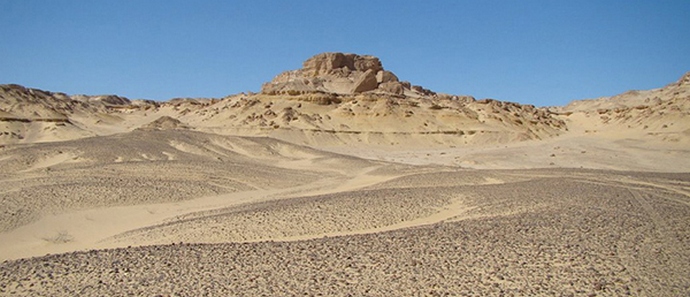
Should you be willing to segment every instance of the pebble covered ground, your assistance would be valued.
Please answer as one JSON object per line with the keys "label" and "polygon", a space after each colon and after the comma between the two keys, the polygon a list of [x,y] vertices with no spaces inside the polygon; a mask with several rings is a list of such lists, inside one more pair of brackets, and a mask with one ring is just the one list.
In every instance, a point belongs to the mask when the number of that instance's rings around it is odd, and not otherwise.
{"label": "pebble covered ground", "polygon": [[[249,138],[229,137],[186,131],[156,131],[144,132],[136,131],[131,133],[104,137],[88,138],[58,143],[41,143],[24,147],[18,146],[0,151],[0,233],[34,221],[44,215],[66,211],[98,207],[182,201],[206,196],[258,189],[280,189],[309,183],[328,177],[329,173],[284,168],[275,166],[276,161],[293,160],[284,151],[292,147],[288,144],[265,138]],[[248,151],[247,155],[236,153],[240,149]],[[307,155],[312,152],[305,150],[301,155]]]}
{"label": "pebble covered ground", "polygon": [[[10,261],[0,264],[0,295],[9,296],[401,296],[689,296],[690,287],[690,203],[687,193],[690,181],[687,174],[618,173],[591,171],[531,171],[491,172],[491,178],[518,176],[513,182],[491,184],[447,186],[448,182],[462,179],[463,172],[446,173],[446,181],[439,181],[437,174],[419,174],[401,178],[410,181],[408,190],[397,180],[376,186],[382,188],[394,185],[403,193],[430,194],[434,188],[444,195],[455,192],[463,194],[465,204],[475,206],[471,212],[434,224],[383,232],[291,241],[234,242],[212,244],[182,243],[79,252]],[[265,202],[220,215],[230,221],[243,211],[262,211],[281,217],[280,210],[298,213],[281,226],[306,226],[317,222],[307,214],[315,205],[358,200],[345,194],[283,200],[275,206]],[[368,207],[352,208],[353,218],[362,220],[393,203],[373,196],[360,202]],[[439,182],[436,186],[425,188],[415,183],[431,178]],[[412,195],[428,205],[444,201]],[[373,191],[394,196],[395,191]],[[350,192],[355,196],[371,191]],[[264,224],[260,220],[243,223]],[[340,220],[347,223],[349,217],[345,215]],[[235,228],[250,228],[239,223]],[[400,213],[413,211],[402,207]],[[267,227],[266,234],[277,231]],[[194,230],[205,232],[199,225]]]}

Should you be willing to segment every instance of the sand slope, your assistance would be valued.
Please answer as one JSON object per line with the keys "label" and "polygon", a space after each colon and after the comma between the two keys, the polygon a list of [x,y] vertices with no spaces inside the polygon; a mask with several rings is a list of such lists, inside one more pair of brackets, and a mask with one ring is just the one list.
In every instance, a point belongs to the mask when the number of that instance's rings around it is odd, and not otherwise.
{"label": "sand slope", "polygon": [[[3,258],[15,257],[7,249],[15,250],[25,256],[51,251],[51,238],[67,232],[75,244],[84,240],[88,245],[78,244],[71,248],[87,247],[110,234],[93,230],[95,226],[111,229],[120,222],[132,227],[132,220],[142,219],[147,222],[195,210],[234,204],[251,198],[257,200],[273,192],[290,191],[302,191],[301,187],[316,190],[346,180],[356,172],[380,166],[375,162],[327,153],[266,138],[229,137],[188,131],[135,131],[129,133],[57,143],[50,143],[7,148],[0,152],[0,163],[3,169],[1,180],[2,217],[0,230],[9,232],[2,241]],[[91,231],[85,239],[75,235],[86,223]],[[29,245],[36,249],[32,253]]]}

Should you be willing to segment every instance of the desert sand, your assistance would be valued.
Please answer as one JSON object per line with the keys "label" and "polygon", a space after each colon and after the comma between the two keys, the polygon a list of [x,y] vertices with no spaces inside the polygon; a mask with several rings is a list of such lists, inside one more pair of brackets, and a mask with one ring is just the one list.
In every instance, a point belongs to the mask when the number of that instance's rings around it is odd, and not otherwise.
{"label": "desert sand", "polygon": [[564,107],[537,107],[467,96],[439,94],[400,80],[374,57],[325,52],[306,61],[303,68],[280,74],[255,94],[239,94],[221,98],[184,98],[161,102],[129,99],[113,95],[71,95],[3,84],[0,103],[0,296],[289,296],[300,295],[317,296],[685,296],[690,294],[690,160],[690,73],[661,89],[628,92],[614,97],[575,101]]}

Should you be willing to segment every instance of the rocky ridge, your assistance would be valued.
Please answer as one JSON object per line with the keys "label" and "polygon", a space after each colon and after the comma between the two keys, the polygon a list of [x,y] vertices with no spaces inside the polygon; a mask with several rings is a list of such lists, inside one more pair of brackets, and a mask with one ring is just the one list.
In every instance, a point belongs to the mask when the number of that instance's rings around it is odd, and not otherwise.
{"label": "rocky ridge", "polygon": [[610,97],[603,97],[595,99],[573,101],[566,106],[550,109],[557,114],[571,127],[577,126],[577,122],[590,122],[588,133],[594,133],[602,131],[641,131],[648,136],[658,136],[665,140],[676,142],[690,137],[690,129],[685,124],[690,117],[690,71],[677,81],[660,88],[649,90],[634,90]]}
{"label": "rocky ridge", "polygon": [[688,102],[690,74],[663,88],[647,91],[631,91],[611,98],[577,101],[565,107],[544,108],[490,99],[476,100],[473,96],[440,94],[399,79],[394,73],[384,68],[380,60],[374,56],[339,53],[322,53],[307,59],[302,68],[284,72],[262,86],[261,93],[243,93],[220,98],[177,98],[162,102],[147,100],[132,100],[116,95],[88,96],[49,92],[15,85],[1,85],[0,100],[0,144],[55,141],[126,132],[142,127],[162,117],[178,120],[190,128],[213,133],[272,137],[301,144],[316,145],[370,144],[377,145],[413,144],[422,146],[500,143],[549,138],[563,134],[583,121],[591,121],[590,117],[597,117],[601,127],[649,126],[656,129],[672,126],[664,121],[670,117],[685,117],[690,109]]}

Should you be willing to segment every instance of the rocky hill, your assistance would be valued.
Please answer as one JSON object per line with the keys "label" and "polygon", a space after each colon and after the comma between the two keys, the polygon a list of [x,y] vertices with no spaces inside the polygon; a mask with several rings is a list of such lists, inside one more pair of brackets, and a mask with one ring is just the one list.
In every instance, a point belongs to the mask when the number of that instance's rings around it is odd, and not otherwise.
{"label": "rocky hill", "polygon": [[340,53],[322,53],[307,59],[301,69],[285,71],[263,85],[260,93],[238,94],[225,97],[200,99],[180,98],[162,102],[129,99],[114,95],[86,96],[51,92],[14,85],[1,85],[0,93],[0,144],[56,141],[131,131],[138,128],[153,129],[182,127],[220,134],[267,136],[296,143],[316,146],[359,145],[389,146],[393,145],[434,146],[455,146],[477,144],[495,144],[519,141],[545,139],[569,133],[573,130],[582,132],[621,126],[635,128],[672,130],[680,134],[688,111],[688,74],[677,82],[657,90],[628,92],[614,97],[574,102],[564,107],[544,108],[490,99],[476,100],[473,96],[440,94],[399,79],[397,75],[386,69],[378,58],[372,56]]}
{"label": "rocky hill", "polygon": [[392,96],[415,97],[434,95],[435,93],[420,86],[413,86],[408,82],[401,82],[395,74],[383,68],[382,64],[377,57],[367,55],[363,56],[354,54],[334,53],[322,53],[310,58],[303,63],[303,68],[285,72],[277,76],[270,82],[263,85],[261,93],[269,95],[296,95],[321,94],[325,99],[324,104],[334,99],[338,99],[339,95],[349,95],[370,92]]}

